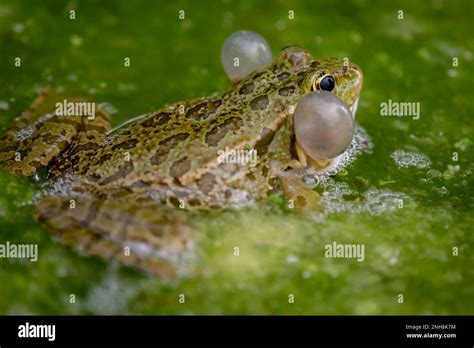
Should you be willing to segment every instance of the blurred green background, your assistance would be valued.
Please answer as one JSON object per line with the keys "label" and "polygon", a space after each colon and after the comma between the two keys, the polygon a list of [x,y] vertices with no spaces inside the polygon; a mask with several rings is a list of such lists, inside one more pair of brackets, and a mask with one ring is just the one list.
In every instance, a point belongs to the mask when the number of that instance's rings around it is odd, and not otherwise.
{"label": "blurred green background", "polygon": [[[347,199],[362,203],[369,189],[406,193],[412,200],[401,209],[379,214],[344,212],[329,214],[321,219],[287,212],[278,196],[255,207],[226,212],[196,215],[192,221],[200,230],[199,251],[194,272],[171,285],[141,272],[83,256],[55,242],[32,218],[32,198],[40,191],[36,182],[0,173],[0,243],[38,243],[39,262],[0,259],[0,314],[474,314],[473,153],[473,1],[176,1],[0,1],[0,131],[4,130],[15,116],[27,108],[41,87],[50,84],[72,94],[89,95],[98,102],[107,102],[115,108],[114,124],[175,101],[204,96],[228,89],[230,85],[220,65],[220,48],[226,37],[236,30],[254,30],[265,37],[275,54],[283,47],[293,43],[308,49],[315,57],[347,57],[362,68],[365,81],[356,118],[372,138],[373,152],[361,156],[333,180],[347,185],[356,193]],[[380,103],[387,100],[421,102],[421,119],[380,117]],[[365,261],[324,258],[324,245],[332,242],[365,244]],[[430,168],[399,168],[390,156],[397,149],[425,154],[431,161]],[[124,57],[131,57],[131,68],[123,67]],[[22,67],[14,67],[14,57],[21,57]],[[178,303],[179,293],[187,295],[185,304]],[[70,9],[76,10],[76,20],[69,20]],[[185,20],[178,19],[178,10],[185,10]],[[233,256],[234,246],[240,247],[240,257]],[[458,57],[459,65],[453,68],[452,57]],[[288,294],[294,294],[295,303],[288,303]],[[398,294],[404,294],[404,303],[398,303]],[[459,248],[459,256],[453,256],[453,247]],[[76,303],[70,303],[70,294],[75,294]],[[287,18],[290,10],[294,11],[294,20]],[[453,152],[458,153],[458,161],[453,161]],[[397,18],[401,9],[405,18]]]}

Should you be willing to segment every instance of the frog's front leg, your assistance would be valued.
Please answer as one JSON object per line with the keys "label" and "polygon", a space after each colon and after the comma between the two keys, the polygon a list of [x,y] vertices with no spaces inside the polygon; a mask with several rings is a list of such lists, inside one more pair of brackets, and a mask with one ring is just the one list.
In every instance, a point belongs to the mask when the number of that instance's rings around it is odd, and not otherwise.
{"label": "frog's front leg", "polygon": [[120,198],[104,199],[93,196],[66,198],[50,197],[44,198],[37,203],[35,211],[35,219],[46,227],[48,231],[65,244],[89,255],[98,256],[107,260],[115,260],[125,265],[134,266],[167,279],[173,279],[180,267],[185,267],[184,257],[194,246],[195,234],[186,221],[184,212],[160,204],[145,197],[129,194]]}
{"label": "frog's front leg", "polygon": [[307,163],[291,156],[289,151],[287,152],[280,152],[278,157],[274,155],[275,159],[272,161],[271,166],[272,171],[277,178],[281,190],[288,201],[288,207],[292,208],[299,212],[310,212],[321,211],[320,200],[320,195],[311,187],[302,181],[300,177],[291,171],[303,169],[307,167]]}
{"label": "frog's front leg", "polygon": [[298,149],[294,149],[294,141],[292,141],[292,132],[293,126],[291,117],[289,117],[275,135],[269,147],[268,158],[271,158],[270,163],[270,170],[277,178],[281,190],[288,200],[288,206],[298,211],[307,211],[312,212],[321,210],[320,204],[320,195],[309,186],[302,181],[299,177],[291,172],[293,170],[305,169],[309,165],[305,158],[301,158],[298,154]]}
{"label": "frog's front leg", "polygon": [[320,205],[320,195],[309,186],[302,181],[298,178],[283,175],[278,177],[281,189],[284,195],[288,200],[288,206],[294,209],[299,212],[315,212],[323,210]]}
{"label": "frog's front leg", "polygon": [[[76,97],[68,97],[47,88],[42,95],[36,98],[30,107],[13,121],[12,125],[6,130],[0,139],[0,167],[15,175],[24,176],[30,176],[36,173],[42,167],[50,166],[54,160],[74,143],[82,139],[83,143],[87,138],[89,143],[98,142],[101,137],[97,135],[104,132],[110,128],[109,118],[105,111],[99,108],[95,112],[94,118],[74,115],[60,116],[56,114],[58,103],[84,103],[84,99]],[[61,165],[55,160],[56,173],[60,172]]]}

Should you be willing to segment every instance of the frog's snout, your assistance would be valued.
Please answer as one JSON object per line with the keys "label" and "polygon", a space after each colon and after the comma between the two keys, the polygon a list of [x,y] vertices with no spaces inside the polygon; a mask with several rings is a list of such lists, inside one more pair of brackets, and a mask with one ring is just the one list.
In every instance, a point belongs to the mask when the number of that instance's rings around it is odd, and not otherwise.
{"label": "frog's snout", "polygon": [[355,117],[355,113],[357,109],[359,96],[362,86],[363,80],[362,71],[356,64],[350,63],[339,71],[335,72],[336,84],[335,90],[336,94],[342,101],[346,103],[352,113],[353,118]]}

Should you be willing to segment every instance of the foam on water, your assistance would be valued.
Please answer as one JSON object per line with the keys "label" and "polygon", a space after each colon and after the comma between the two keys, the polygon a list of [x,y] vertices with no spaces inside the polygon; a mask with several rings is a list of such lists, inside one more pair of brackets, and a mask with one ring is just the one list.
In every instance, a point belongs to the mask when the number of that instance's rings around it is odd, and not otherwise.
{"label": "foam on water", "polygon": [[390,155],[395,162],[398,167],[401,168],[415,167],[421,169],[427,168],[431,166],[431,162],[429,158],[425,155],[421,153],[413,152],[409,152],[401,150],[396,150]]}
{"label": "foam on water", "polygon": [[355,124],[354,135],[351,143],[345,152],[338,156],[329,167],[322,171],[317,171],[312,167],[304,170],[302,177],[305,183],[311,186],[318,185],[324,185],[329,177],[333,176],[342,171],[362,153],[371,153],[373,145],[365,129],[356,123]]}
{"label": "foam on water", "polygon": [[[331,166],[324,170],[319,172],[312,168],[306,170],[302,176],[304,181],[311,186],[320,186],[324,188],[321,200],[323,208],[323,212],[316,215],[318,219],[328,214],[345,212],[356,213],[368,213],[372,215],[378,215],[384,212],[394,211],[404,206],[405,202],[413,200],[406,194],[401,192],[396,192],[385,189],[379,189],[372,187],[360,195],[358,200],[347,200],[344,196],[358,196],[359,192],[351,189],[347,183],[341,182],[336,182],[332,177],[344,170],[350,164],[362,153],[371,153],[373,145],[367,133],[364,128],[356,123],[353,140],[347,150],[337,158],[336,158]],[[415,157],[418,165],[424,164],[429,165],[429,159],[418,154]]]}
{"label": "foam on water", "polygon": [[116,114],[118,112],[117,108],[115,108],[112,104],[107,102],[104,102],[99,104],[99,108],[103,109],[110,115]]}
{"label": "foam on water", "polygon": [[7,110],[9,109],[9,105],[7,101],[1,100],[0,101],[0,109],[3,110]]}
{"label": "foam on water", "polygon": [[131,253],[143,259],[151,258],[152,257],[161,259],[171,264],[175,267],[177,276],[181,276],[189,273],[196,261],[197,257],[197,251],[195,247],[191,244],[187,245],[189,249],[185,252],[178,253],[165,250],[166,249],[157,249],[146,243],[142,242],[129,242],[125,245],[130,248]]}
{"label": "foam on water", "polygon": [[354,213],[368,213],[372,215],[379,215],[382,213],[395,211],[403,207],[406,202],[412,202],[411,197],[404,193],[391,191],[386,189],[378,189],[372,186],[359,197],[361,199],[349,201],[344,196],[356,195],[358,192],[353,190],[344,182],[336,182],[330,179],[325,186],[325,190],[322,195],[321,202],[324,208],[323,214],[347,212]]}
{"label": "foam on water", "polygon": [[135,294],[140,289],[129,282],[121,281],[117,275],[117,268],[113,263],[106,276],[97,284],[92,287],[88,295],[83,302],[83,309],[93,312],[104,314],[119,314],[127,311],[129,301]]}

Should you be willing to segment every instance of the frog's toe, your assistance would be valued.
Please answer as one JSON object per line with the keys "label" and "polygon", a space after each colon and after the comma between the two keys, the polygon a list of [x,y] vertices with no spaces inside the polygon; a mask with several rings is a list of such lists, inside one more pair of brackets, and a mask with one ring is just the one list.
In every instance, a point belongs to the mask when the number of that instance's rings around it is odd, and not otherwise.
{"label": "frog's toe", "polygon": [[36,219],[44,225],[46,229],[65,244],[90,255],[95,255],[107,260],[115,260],[123,264],[140,268],[150,273],[157,274],[166,279],[173,279],[177,274],[185,271],[188,264],[187,260],[194,245],[195,233],[188,225],[181,211],[151,202],[147,204],[130,199],[124,200],[105,201],[93,197],[68,199],[53,197],[47,197],[38,202],[35,214]]}
{"label": "frog's toe", "polygon": [[300,179],[288,176],[279,177],[283,193],[291,203],[289,207],[293,208],[297,211],[300,212],[304,211],[311,212],[321,211],[320,200],[320,195],[300,180]]}

